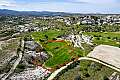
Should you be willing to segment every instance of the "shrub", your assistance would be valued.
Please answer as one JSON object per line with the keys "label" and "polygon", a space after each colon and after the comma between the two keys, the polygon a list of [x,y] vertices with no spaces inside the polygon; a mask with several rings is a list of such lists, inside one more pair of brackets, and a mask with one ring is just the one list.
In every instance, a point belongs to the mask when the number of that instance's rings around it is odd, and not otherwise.
{"label": "shrub", "polygon": [[23,64],[18,64],[17,68],[21,69],[25,69],[25,65]]}
{"label": "shrub", "polygon": [[53,40],[58,40],[55,38],[53,38]]}
{"label": "shrub", "polygon": [[91,76],[87,73],[86,72],[85,77],[89,77]]}

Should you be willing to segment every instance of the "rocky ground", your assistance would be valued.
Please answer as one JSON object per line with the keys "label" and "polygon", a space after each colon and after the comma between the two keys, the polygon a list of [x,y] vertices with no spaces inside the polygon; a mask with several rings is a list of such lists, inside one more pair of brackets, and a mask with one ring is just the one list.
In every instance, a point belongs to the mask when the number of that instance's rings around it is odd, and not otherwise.
{"label": "rocky ground", "polygon": [[0,41],[0,74],[4,73],[8,71],[9,71],[9,70],[14,62],[15,58],[16,60],[17,53],[17,49],[19,45],[19,39],[17,39],[13,38],[15,39],[3,40],[5,41]]}

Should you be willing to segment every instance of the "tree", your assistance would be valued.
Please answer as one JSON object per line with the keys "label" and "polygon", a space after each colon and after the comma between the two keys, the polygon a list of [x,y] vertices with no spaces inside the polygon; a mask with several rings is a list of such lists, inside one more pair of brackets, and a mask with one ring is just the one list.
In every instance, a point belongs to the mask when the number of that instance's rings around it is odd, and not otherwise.
{"label": "tree", "polygon": [[100,38],[98,37],[95,39],[100,40]]}
{"label": "tree", "polygon": [[108,37],[106,38],[110,39],[112,38]]}
{"label": "tree", "polygon": [[18,48],[17,49],[17,53],[22,50],[21,49],[20,47]]}
{"label": "tree", "polygon": [[109,79],[106,75],[105,77],[104,75],[103,80],[109,80]]}
{"label": "tree", "polygon": [[44,40],[40,39],[39,40],[40,42],[44,42]]}
{"label": "tree", "polygon": [[91,76],[87,73],[86,72],[85,77],[89,77]]}
{"label": "tree", "polygon": [[53,40],[58,40],[55,38],[53,38]]}
{"label": "tree", "polygon": [[48,37],[49,36],[45,35],[45,38],[48,39]]}
{"label": "tree", "polygon": [[20,72],[24,71],[25,67],[25,65],[23,64],[18,64],[16,69],[15,70],[16,73],[20,73]]}
{"label": "tree", "polygon": [[23,64],[18,64],[17,68],[24,69],[25,69],[25,65]]}

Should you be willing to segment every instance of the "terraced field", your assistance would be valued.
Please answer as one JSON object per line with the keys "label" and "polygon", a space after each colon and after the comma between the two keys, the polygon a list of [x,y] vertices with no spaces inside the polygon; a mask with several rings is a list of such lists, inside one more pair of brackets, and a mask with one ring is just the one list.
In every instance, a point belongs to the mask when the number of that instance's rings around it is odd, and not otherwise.
{"label": "terraced field", "polygon": [[73,60],[78,57],[83,56],[84,51],[80,49],[76,48],[75,49],[72,45],[68,45],[71,43],[66,41],[61,40],[61,41],[56,39],[57,37],[62,35],[64,32],[55,30],[49,30],[45,32],[36,32],[32,33],[33,38],[43,46],[44,48],[51,56],[45,63],[45,66],[53,68],[59,67],[65,64],[66,63],[67,63],[72,60]]}
{"label": "terraced field", "polygon": [[[60,36],[62,36],[65,32],[61,30],[62,31],[58,30],[60,31],[56,30],[46,30],[48,31],[40,32],[36,32],[32,33],[32,37],[38,42],[41,44],[42,44],[43,48],[52,56],[45,62],[45,66],[52,68],[54,68],[59,67],[72,60],[78,57],[85,56],[91,51],[92,51],[91,46],[90,46],[86,44],[82,44],[85,49],[85,51],[84,51],[79,48],[74,48],[73,45],[68,45],[72,43],[65,41],[57,41],[57,37]],[[94,37],[93,38],[93,42],[95,45],[96,46],[101,44],[115,46],[120,47],[120,33],[112,32],[86,32],[82,34],[86,35]],[[52,41],[53,39],[53,42],[50,42],[50,40]]]}

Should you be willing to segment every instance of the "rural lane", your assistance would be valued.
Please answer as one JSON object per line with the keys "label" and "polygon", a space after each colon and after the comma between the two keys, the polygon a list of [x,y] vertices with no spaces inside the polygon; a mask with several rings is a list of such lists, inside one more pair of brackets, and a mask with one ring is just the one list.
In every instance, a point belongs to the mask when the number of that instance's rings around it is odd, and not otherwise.
{"label": "rural lane", "polygon": [[[120,69],[117,68],[113,66],[107,64],[96,59],[87,57],[82,57],[80,58],[76,61],[87,60],[88,60],[96,62],[106,66],[119,72],[120,72]],[[46,80],[53,80],[57,75],[58,74],[63,70],[67,68],[70,64],[74,63],[75,62],[71,62],[67,64],[65,65],[67,66],[64,66],[52,73],[48,79]]]}
{"label": "rural lane", "polygon": [[[5,80],[13,73],[17,66],[19,64],[22,59],[23,54],[22,51],[19,51],[19,54],[17,59],[13,65],[13,66],[10,70],[1,80]],[[22,40],[22,44],[20,45],[23,47],[21,47],[23,51],[24,44],[24,40]]]}

